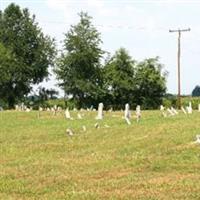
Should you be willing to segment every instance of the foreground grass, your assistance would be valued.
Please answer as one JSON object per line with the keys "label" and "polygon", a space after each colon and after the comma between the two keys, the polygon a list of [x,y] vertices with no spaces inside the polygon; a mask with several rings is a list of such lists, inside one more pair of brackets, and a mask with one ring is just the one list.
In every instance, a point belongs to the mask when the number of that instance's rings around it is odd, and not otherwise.
{"label": "foreground grass", "polygon": [[[128,126],[120,117],[124,114],[120,112],[108,113],[105,114],[105,119],[99,122],[101,128],[97,129],[94,128],[96,112],[85,113],[84,119],[80,120],[67,121],[61,114],[54,116],[47,112],[43,112],[40,118],[37,117],[37,112],[33,112],[27,113],[6,111],[8,112],[0,112],[0,199],[5,200],[14,199],[19,200],[28,199],[54,200],[75,199],[79,200],[102,199],[141,199],[145,200],[154,199],[200,199],[200,146],[191,142],[195,140],[196,134],[200,134],[200,113],[196,112],[190,116],[180,115],[163,119],[158,111],[144,111],[141,122],[137,124],[133,118],[132,125]],[[74,136],[70,137],[65,134],[65,128],[72,128],[75,132]],[[82,128],[83,124],[87,127],[87,131],[83,133]],[[76,113],[71,114],[76,118]],[[108,125],[111,127],[104,127]]]}

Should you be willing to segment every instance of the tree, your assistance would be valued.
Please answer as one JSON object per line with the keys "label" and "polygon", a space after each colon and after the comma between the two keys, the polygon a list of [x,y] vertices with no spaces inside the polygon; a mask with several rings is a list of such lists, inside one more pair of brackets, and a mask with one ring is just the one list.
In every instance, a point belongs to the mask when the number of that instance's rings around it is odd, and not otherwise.
{"label": "tree", "polygon": [[136,88],[135,89],[135,99],[137,104],[141,105],[145,108],[157,108],[162,102],[162,98],[164,95],[166,91],[166,77],[167,73],[166,72],[162,73],[163,66],[158,61],[158,57],[154,58],[146,59],[145,60],[139,63],[138,64],[136,68],[135,79]]}
{"label": "tree", "polygon": [[192,94],[192,96],[197,97],[199,97],[200,95],[200,86],[198,85],[193,89]]}
{"label": "tree", "polygon": [[50,37],[44,35],[38,25],[35,21],[35,16],[30,16],[28,9],[20,9],[20,7],[12,3],[4,11],[0,11],[0,42],[1,44],[0,48],[3,53],[0,57],[0,71],[5,75],[0,77],[0,86],[1,90],[0,94],[0,98],[4,98],[8,103],[10,107],[13,107],[16,101],[21,99],[27,94],[31,91],[31,85],[41,82],[44,78],[48,76],[48,67],[53,64],[55,54],[54,41],[49,38]]}
{"label": "tree", "polygon": [[106,99],[110,98],[110,103],[115,105],[116,107],[123,106],[124,108],[125,103],[130,102],[133,100],[134,87],[134,67],[136,62],[135,62],[124,48],[120,48],[119,50],[115,52],[114,56],[111,57],[107,62],[104,69],[104,81],[105,87],[107,91],[107,97]]}
{"label": "tree", "polygon": [[61,82],[60,85],[64,90],[66,95],[72,96],[72,100],[76,102],[78,107],[84,106],[88,106],[97,102],[100,96],[102,84],[102,80],[101,67],[100,61],[104,52],[101,50],[100,45],[102,42],[100,38],[100,34],[92,24],[91,21],[91,17],[86,13],[81,12],[79,15],[80,17],[80,21],[77,25],[71,26],[71,28],[67,34],[65,34],[64,47],[64,51],[58,60],[57,66],[55,70],[57,77]]}

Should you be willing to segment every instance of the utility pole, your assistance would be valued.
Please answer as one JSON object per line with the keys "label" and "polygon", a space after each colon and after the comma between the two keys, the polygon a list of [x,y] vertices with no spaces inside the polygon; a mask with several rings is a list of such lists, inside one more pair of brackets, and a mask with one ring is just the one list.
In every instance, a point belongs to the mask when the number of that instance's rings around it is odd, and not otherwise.
{"label": "utility pole", "polygon": [[177,59],[178,75],[178,108],[181,109],[181,87],[180,72],[180,64],[181,48],[181,34],[182,32],[186,32],[192,30],[189,28],[187,29],[181,29],[173,30],[169,30],[170,33],[177,32],[178,32],[178,46]]}

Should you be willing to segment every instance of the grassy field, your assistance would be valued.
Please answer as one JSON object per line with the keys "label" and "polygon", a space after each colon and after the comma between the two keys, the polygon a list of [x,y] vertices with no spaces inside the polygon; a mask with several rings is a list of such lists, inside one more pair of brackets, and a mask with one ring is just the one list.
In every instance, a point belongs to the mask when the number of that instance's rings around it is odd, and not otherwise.
{"label": "grassy field", "polygon": [[[189,116],[182,114],[174,117],[162,118],[159,111],[146,111],[142,113],[142,120],[137,124],[135,119],[132,119],[132,125],[128,126],[122,118],[123,112],[105,113],[105,119],[98,122],[101,128],[95,129],[95,112],[86,112],[83,120],[66,120],[63,115],[59,114],[55,116],[47,112],[42,112],[39,120],[36,111],[28,113],[11,111],[0,112],[0,199],[5,200],[22,200],[26,199],[35,200],[62,200],[66,199],[87,200],[93,200],[104,199],[108,200],[121,199],[125,200],[130,199],[155,200],[160,199],[178,199],[183,200],[200,199],[200,145],[192,143],[195,139],[195,135],[200,134],[200,113],[196,112]],[[76,134],[71,137],[65,134],[66,128],[72,128]],[[83,133],[82,128],[83,124],[87,127],[87,131]],[[76,118],[75,112],[72,112],[72,116]]]}

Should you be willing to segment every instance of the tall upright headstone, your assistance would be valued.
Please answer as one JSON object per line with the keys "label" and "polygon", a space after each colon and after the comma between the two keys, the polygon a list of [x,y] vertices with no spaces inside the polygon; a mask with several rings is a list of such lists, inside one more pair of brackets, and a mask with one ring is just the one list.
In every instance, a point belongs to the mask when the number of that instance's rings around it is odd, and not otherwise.
{"label": "tall upright headstone", "polygon": [[71,119],[70,113],[68,107],[65,111],[65,118],[67,119]]}
{"label": "tall upright headstone", "polygon": [[136,110],[137,123],[138,121],[139,123],[139,121],[141,117],[141,112],[140,105],[137,105]]}
{"label": "tall upright headstone", "polygon": [[163,117],[167,117],[167,114],[165,112],[165,108],[162,104],[160,107],[160,111],[161,111]]}
{"label": "tall upright headstone", "polygon": [[129,124],[130,125],[131,124],[130,119],[131,116],[130,111],[130,107],[128,103],[126,104],[125,105],[124,117],[128,125]]}
{"label": "tall upright headstone", "polygon": [[186,107],[188,114],[192,114],[192,110],[193,112],[192,108],[192,104],[193,103],[189,102],[189,106]]}
{"label": "tall upright headstone", "polygon": [[198,112],[200,112],[200,103],[198,106]]}
{"label": "tall upright headstone", "polygon": [[103,118],[103,103],[99,103],[98,108],[98,115],[96,117],[97,120],[102,120]]}

